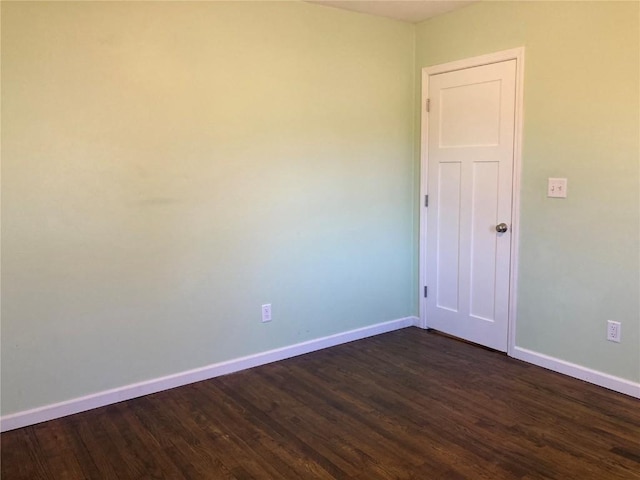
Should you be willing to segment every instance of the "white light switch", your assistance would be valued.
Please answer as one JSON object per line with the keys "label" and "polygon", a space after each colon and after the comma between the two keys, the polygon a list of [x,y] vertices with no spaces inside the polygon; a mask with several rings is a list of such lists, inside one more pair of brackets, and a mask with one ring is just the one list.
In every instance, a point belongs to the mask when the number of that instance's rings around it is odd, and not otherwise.
{"label": "white light switch", "polygon": [[548,178],[548,189],[547,196],[555,198],[567,198],[567,178]]}

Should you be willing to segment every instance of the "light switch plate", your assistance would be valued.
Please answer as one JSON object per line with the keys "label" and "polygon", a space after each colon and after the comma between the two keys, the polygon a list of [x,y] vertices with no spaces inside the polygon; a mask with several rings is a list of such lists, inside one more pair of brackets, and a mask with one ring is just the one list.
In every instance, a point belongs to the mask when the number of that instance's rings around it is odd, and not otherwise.
{"label": "light switch plate", "polygon": [[548,189],[547,196],[553,198],[567,198],[567,178],[548,178]]}

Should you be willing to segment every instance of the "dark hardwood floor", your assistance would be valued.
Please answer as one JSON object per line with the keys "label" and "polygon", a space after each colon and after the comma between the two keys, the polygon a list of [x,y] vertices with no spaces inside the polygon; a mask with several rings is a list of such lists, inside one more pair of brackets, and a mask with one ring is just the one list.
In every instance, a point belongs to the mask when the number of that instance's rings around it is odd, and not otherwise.
{"label": "dark hardwood floor", "polygon": [[2,434],[1,466],[2,480],[25,479],[334,479],[539,479],[640,479],[640,401],[506,357],[501,354],[414,328],[409,328],[241,372]]}

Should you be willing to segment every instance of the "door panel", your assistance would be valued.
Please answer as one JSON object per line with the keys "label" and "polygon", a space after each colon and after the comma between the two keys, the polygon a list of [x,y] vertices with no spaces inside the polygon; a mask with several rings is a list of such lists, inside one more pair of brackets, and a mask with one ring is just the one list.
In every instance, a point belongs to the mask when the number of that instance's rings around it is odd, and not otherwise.
{"label": "door panel", "polygon": [[477,146],[490,146],[497,145],[499,141],[500,125],[500,87],[501,81],[496,81],[456,85],[441,90],[439,102],[441,106],[440,133],[439,144],[440,148],[447,148]]}
{"label": "door panel", "polygon": [[437,262],[449,268],[437,268],[437,306],[457,313],[459,296],[458,288],[459,282],[458,268],[460,211],[460,181],[461,167],[460,163],[445,163],[439,168],[438,197],[437,206],[438,210],[437,249],[438,253]]}
{"label": "door panel", "polygon": [[503,222],[510,226],[511,218],[515,112],[515,86],[516,60],[502,62],[429,76],[429,95],[431,106],[428,124],[428,193],[432,201],[427,210],[426,253],[426,280],[432,291],[426,300],[426,326],[478,343],[504,351],[507,347],[510,253],[510,232],[496,233],[496,225]]}
{"label": "door panel", "polygon": [[495,262],[497,246],[495,225],[497,213],[499,166],[498,162],[478,162],[473,164],[471,220],[471,270],[470,315],[475,318],[491,321],[495,319]]}

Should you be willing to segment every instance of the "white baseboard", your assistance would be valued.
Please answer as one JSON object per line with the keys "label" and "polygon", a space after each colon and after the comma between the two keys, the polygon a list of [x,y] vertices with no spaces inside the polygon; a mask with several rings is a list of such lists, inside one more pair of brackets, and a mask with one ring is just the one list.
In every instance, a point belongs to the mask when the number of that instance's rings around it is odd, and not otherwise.
{"label": "white baseboard", "polygon": [[578,365],[533,351],[516,346],[512,353],[512,357],[544,368],[576,378],[621,393],[640,399],[640,383],[638,383]]}
{"label": "white baseboard", "polygon": [[62,402],[4,416],[0,418],[0,431],[7,431],[62,417],[119,402],[181,386],[300,355],[372,336],[416,325],[419,321],[417,317],[405,317],[296,344],[203,367],[167,376],[121,387]]}

